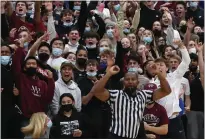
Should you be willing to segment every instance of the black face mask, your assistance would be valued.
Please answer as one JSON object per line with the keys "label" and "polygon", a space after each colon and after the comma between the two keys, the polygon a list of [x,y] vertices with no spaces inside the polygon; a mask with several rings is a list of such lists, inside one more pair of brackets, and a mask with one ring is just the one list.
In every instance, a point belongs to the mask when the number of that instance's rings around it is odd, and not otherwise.
{"label": "black face mask", "polygon": [[136,92],[137,88],[135,87],[126,87],[124,90],[124,92],[128,94],[128,96],[133,97],[137,96],[136,95]]}
{"label": "black face mask", "polygon": [[198,68],[198,67],[193,65],[189,65],[189,70],[192,72],[196,72]]}
{"label": "black face mask", "polygon": [[49,59],[49,54],[45,53],[39,53],[39,55],[38,56],[40,61],[45,62]]}
{"label": "black face mask", "polygon": [[154,104],[155,101],[150,101],[145,104],[149,105]]}
{"label": "black face mask", "polygon": [[126,48],[123,48],[123,51],[124,53],[128,53],[130,51],[130,47]]}
{"label": "black face mask", "polygon": [[155,77],[146,71],[145,73],[149,79],[153,79],[151,78]]}
{"label": "black face mask", "polygon": [[36,73],[37,72],[37,68],[31,67],[30,67],[26,69],[26,74],[29,76],[34,76]]}
{"label": "black face mask", "polygon": [[158,36],[157,37],[161,36],[161,31],[157,29],[155,29],[154,31],[153,29],[154,36]]}
{"label": "black face mask", "polygon": [[68,112],[72,110],[73,109],[73,105],[71,104],[65,104],[67,105],[62,105],[60,109],[61,112]]}
{"label": "black face mask", "polygon": [[85,66],[87,60],[83,58],[79,58],[75,61],[77,62],[79,66]]}
{"label": "black face mask", "polygon": [[180,28],[180,30],[182,33],[186,33],[187,27],[186,25],[182,25]]}
{"label": "black face mask", "polygon": [[162,53],[165,47],[165,45],[163,44],[159,45],[158,46],[159,52]]}

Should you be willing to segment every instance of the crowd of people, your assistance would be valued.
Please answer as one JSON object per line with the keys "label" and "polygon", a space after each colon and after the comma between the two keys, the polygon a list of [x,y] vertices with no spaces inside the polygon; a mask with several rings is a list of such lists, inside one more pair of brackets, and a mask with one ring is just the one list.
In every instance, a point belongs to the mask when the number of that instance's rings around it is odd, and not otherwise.
{"label": "crowd of people", "polygon": [[1,138],[49,138],[53,139],[66,138],[90,138],[127,139],[204,139],[204,1],[195,0],[191,1],[136,1],[107,1],[103,0],[97,1],[1,1]]}

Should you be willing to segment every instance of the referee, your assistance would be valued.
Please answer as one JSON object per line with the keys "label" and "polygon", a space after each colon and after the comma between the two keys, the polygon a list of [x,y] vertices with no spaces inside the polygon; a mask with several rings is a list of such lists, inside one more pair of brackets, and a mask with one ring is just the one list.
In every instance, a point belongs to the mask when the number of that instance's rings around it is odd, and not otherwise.
{"label": "referee", "polygon": [[157,71],[155,63],[151,65],[151,64],[149,65],[152,70],[158,77],[160,81],[161,88],[160,88],[153,92],[152,91],[144,90],[141,91],[137,90],[138,78],[137,74],[135,73],[131,73],[129,72],[125,74],[123,83],[124,85],[124,89],[122,90],[107,90],[106,91],[105,86],[110,77],[118,73],[119,73],[120,69],[118,66],[113,66],[109,69],[107,71],[106,75],[100,80],[95,84],[91,91],[96,97],[102,101],[108,101],[109,104],[112,110],[112,120],[110,130],[109,139],[136,139],[137,137],[140,124],[141,120],[142,120],[143,114],[145,108],[145,104],[151,100],[157,100],[169,94],[171,91],[170,87],[166,79],[162,76],[160,71]]}

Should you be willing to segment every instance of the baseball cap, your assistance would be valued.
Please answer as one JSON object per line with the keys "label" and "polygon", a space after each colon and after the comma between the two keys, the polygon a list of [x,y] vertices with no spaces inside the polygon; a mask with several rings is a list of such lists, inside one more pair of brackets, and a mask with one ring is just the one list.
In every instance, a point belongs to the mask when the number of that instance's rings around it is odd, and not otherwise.
{"label": "baseball cap", "polygon": [[62,71],[62,67],[63,68],[66,66],[68,66],[72,68],[73,70],[75,66],[70,62],[68,61],[66,61],[62,63],[60,68]]}

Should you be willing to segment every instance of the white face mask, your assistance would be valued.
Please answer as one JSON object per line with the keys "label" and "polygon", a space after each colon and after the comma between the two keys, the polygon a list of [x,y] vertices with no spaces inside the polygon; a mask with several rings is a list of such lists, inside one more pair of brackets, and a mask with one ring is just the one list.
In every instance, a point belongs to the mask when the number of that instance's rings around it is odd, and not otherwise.
{"label": "white face mask", "polygon": [[190,55],[192,53],[196,54],[196,48],[191,48],[188,50]]}
{"label": "white face mask", "polygon": [[96,44],[91,45],[87,44],[86,47],[86,48],[91,49],[92,49],[96,48]]}

